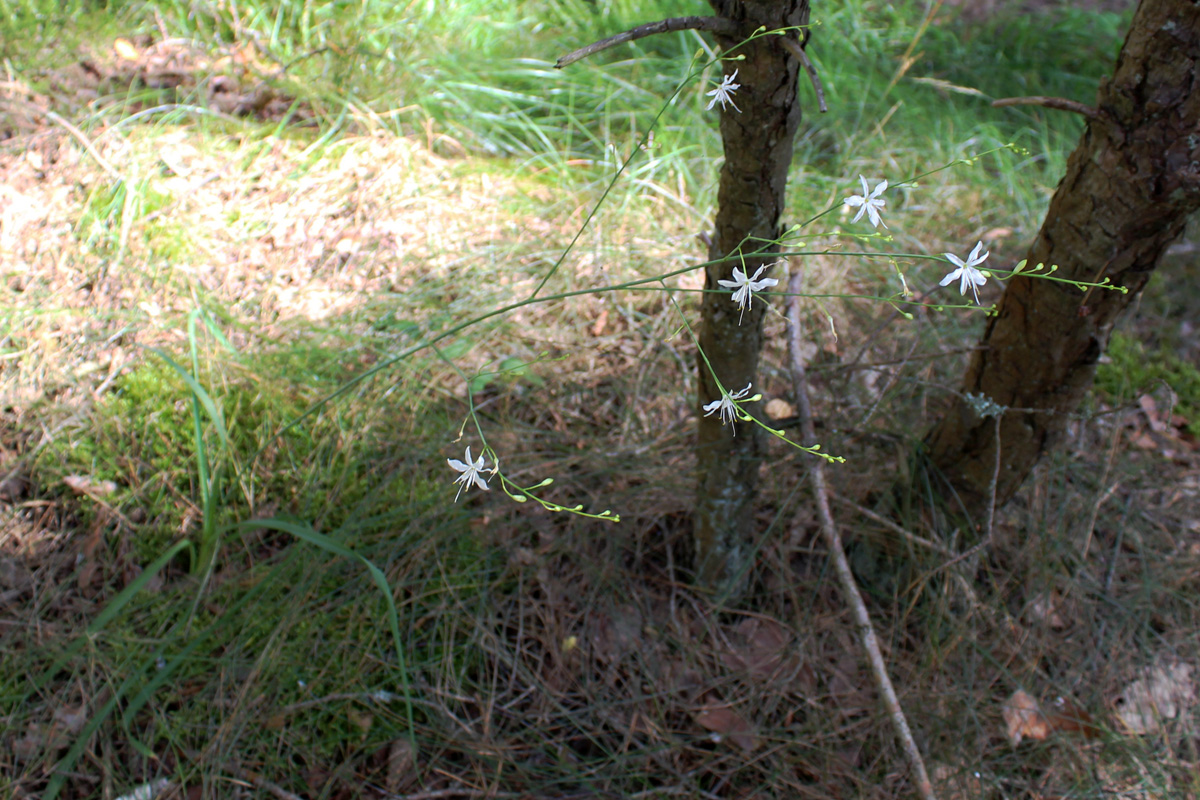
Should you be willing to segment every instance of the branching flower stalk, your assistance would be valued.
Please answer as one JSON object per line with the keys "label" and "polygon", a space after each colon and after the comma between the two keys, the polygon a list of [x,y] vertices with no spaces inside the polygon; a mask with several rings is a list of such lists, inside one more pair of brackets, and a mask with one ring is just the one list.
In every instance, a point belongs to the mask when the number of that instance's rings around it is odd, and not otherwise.
{"label": "branching flower stalk", "polygon": [[670,300],[681,320],[684,329],[697,348],[698,353],[721,392],[721,398],[703,406],[707,416],[717,411],[721,414],[722,424],[732,424],[735,419],[756,425],[768,434],[794,448],[832,463],[844,463],[845,458],[821,452],[821,444],[803,445],[790,439],[783,430],[772,427],[742,408],[741,403],[757,403],[763,398],[761,394],[747,395],[751,387],[731,393],[723,385],[703,351],[693,329],[674,297],[675,290],[664,285]]}

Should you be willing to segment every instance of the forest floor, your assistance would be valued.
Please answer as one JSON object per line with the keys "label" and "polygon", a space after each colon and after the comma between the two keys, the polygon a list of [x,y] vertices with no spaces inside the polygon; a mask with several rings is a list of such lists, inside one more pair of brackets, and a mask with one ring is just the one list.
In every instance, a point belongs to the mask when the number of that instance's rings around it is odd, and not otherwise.
{"label": "forest floor", "polygon": [[[603,204],[612,164],[575,159],[556,164],[484,154],[457,128],[430,118],[400,134],[364,111],[339,128],[321,121],[320,105],[252,76],[271,71],[251,47],[212,52],[166,35],[111,36],[48,73],[0,80],[0,798],[866,797],[911,797],[911,785],[817,533],[804,459],[772,444],[764,467],[754,571],[740,600],[703,596],[688,584],[695,352],[682,327],[701,286],[695,271],[673,279],[666,291],[610,292],[612,285],[699,264],[709,211],[680,172],[634,173],[638,188]],[[1200,660],[1200,292],[1175,280],[1200,264],[1195,234],[1176,248],[1112,344],[1093,400],[1014,501],[998,512],[990,546],[976,558],[955,562],[966,536],[945,526],[913,450],[956,382],[983,318],[924,307],[907,321],[888,304],[814,299],[804,310],[822,447],[847,459],[830,470],[838,515],[895,681],[942,798],[1200,797],[1197,683]],[[1039,212],[1003,167],[975,179],[947,170],[920,181],[932,202],[897,196],[892,208],[930,216],[894,233],[901,245],[939,253],[982,235],[1000,258],[1019,258]],[[484,436],[510,479],[563,506],[620,513],[620,524],[514,503],[498,487],[456,498],[450,459]],[[202,114],[161,123],[141,99],[102,119],[82,111],[126,88],[176,80],[206,85]],[[815,293],[873,295],[893,268],[849,272],[840,253],[807,261]],[[770,314],[762,389],[772,417],[793,415],[780,314]],[[418,351],[414,346],[530,295],[567,253],[546,291],[563,297],[485,320]],[[971,225],[951,233],[935,206],[963,209]],[[850,148],[812,135],[814,162]],[[937,277],[900,258],[911,279],[934,288]],[[900,509],[880,502],[880,487],[902,486]],[[846,182],[808,183],[837,203]],[[963,88],[931,72],[939,92]]]}

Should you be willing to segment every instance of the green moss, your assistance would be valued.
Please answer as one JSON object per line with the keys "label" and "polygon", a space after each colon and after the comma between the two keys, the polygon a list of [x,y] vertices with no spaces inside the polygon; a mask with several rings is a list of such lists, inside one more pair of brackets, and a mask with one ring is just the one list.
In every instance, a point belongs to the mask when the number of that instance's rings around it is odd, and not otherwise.
{"label": "green moss", "polygon": [[1119,332],[1113,334],[1107,352],[1108,360],[1098,365],[1096,376],[1096,389],[1114,402],[1129,403],[1145,392],[1153,390],[1156,384],[1165,383],[1175,394],[1177,401],[1173,411],[1188,420],[1188,431],[1200,436],[1200,370],[1162,346],[1150,353],[1140,341]]}

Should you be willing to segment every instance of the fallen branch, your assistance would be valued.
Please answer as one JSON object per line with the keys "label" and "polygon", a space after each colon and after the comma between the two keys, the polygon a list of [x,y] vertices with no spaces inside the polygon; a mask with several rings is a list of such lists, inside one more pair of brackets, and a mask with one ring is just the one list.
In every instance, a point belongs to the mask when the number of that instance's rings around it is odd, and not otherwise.
{"label": "fallen branch", "polygon": [[728,19],[711,16],[692,16],[670,18],[642,25],[580,48],[559,58],[554,66],[559,69],[608,48],[652,35],[683,30],[702,30],[721,35],[732,36],[737,33],[738,26]]}
{"label": "fallen branch", "polygon": [[84,149],[110,177],[119,182],[124,180],[123,176],[100,154],[91,140],[76,126],[55,112],[41,108],[29,102],[16,98],[8,98],[6,102],[21,107],[28,113],[42,116],[66,130]]}
{"label": "fallen branch", "polygon": [[[812,459],[811,474],[820,527],[834,564],[839,582],[850,606],[879,691],[891,718],[898,738],[909,760],[913,778],[920,796],[926,800],[937,800],[922,758],[890,680],[871,620],[850,568],[831,510],[824,472],[824,459]],[[800,340],[800,296],[803,286],[803,271],[794,266],[789,282],[789,297],[787,303],[788,339],[794,393],[801,425],[802,441],[811,444],[815,442],[815,433]]]}
{"label": "fallen branch", "polygon": [[1028,96],[1026,97],[1013,97],[996,100],[992,102],[992,107],[1002,107],[1018,105],[1036,105],[1057,110],[1067,111],[1080,114],[1091,119],[1100,119],[1100,113],[1098,109],[1077,101],[1062,98],[1043,96]]}

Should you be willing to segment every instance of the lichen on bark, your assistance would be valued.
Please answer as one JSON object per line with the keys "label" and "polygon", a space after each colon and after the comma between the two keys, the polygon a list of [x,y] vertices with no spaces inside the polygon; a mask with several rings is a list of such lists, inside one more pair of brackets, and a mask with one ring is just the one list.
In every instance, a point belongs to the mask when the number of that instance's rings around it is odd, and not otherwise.
{"label": "lichen on bark", "polygon": [[[738,70],[737,112],[732,106],[722,110],[720,124],[725,156],[720,176],[717,213],[706,270],[699,343],[707,360],[698,358],[700,407],[721,397],[713,372],[730,392],[757,382],[765,304],[757,299],[742,315],[718,280],[730,280],[735,267],[750,275],[776,260],[786,186],[801,110],[797,94],[798,65],[775,34],[753,36],[760,27],[770,31],[807,25],[809,17],[809,0],[711,0],[715,13],[737,24],[737,34],[717,37],[724,56],[742,58],[724,63],[726,73]],[[746,569],[754,527],[754,506],[763,436],[753,424],[722,425],[718,415],[700,416],[697,451],[699,477],[695,532],[698,583],[715,591],[735,590]]]}

